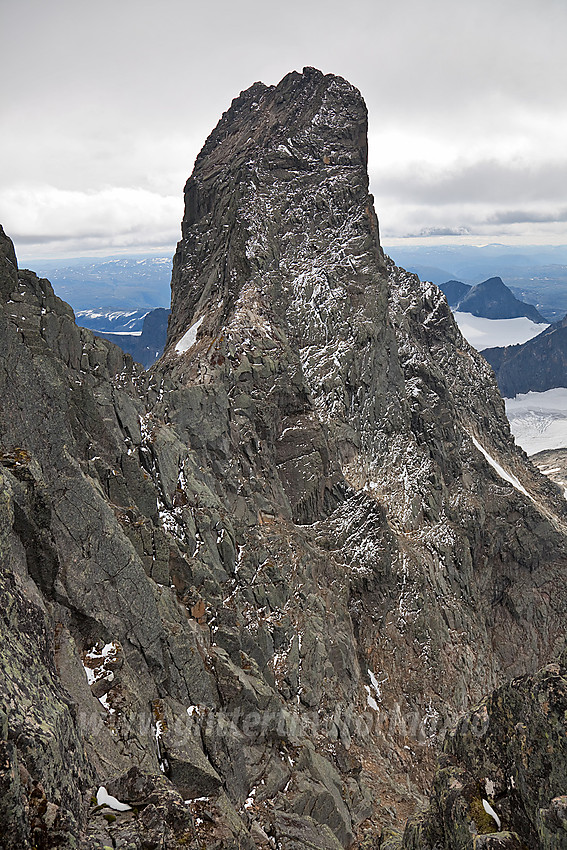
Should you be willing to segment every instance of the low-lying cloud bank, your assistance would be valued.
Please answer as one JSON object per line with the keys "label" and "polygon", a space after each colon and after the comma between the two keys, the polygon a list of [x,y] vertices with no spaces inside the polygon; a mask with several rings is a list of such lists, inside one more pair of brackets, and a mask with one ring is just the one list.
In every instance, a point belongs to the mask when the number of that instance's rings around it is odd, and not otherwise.
{"label": "low-lying cloud bank", "polygon": [[109,187],[94,191],[63,190],[52,186],[45,186],[40,188],[14,188],[4,191],[0,196],[0,218],[22,257],[76,256],[91,253],[119,253],[124,251],[141,252],[166,248],[171,251],[179,238],[179,225],[183,212],[183,196],[166,196],[141,188]]}
{"label": "low-lying cloud bank", "polygon": [[[371,173],[371,188],[374,193],[383,238],[428,241],[446,239],[472,244],[485,241],[564,244],[567,209],[561,189],[567,180],[567,163],[529,165],[524,162],[505,163],[493,159],[441,167],[430,163],[391,164],[389,169],[377,165]],[[107,186],[85,190],[60,188],[53,185],[32,186],[21,184],[0,191],[0,221],[14,240],[20,255],[27,261],[39,258],[163,250],[171,252],[180,235],[179,225],[183,212],[183,192],[170,193],[146,187]]]}

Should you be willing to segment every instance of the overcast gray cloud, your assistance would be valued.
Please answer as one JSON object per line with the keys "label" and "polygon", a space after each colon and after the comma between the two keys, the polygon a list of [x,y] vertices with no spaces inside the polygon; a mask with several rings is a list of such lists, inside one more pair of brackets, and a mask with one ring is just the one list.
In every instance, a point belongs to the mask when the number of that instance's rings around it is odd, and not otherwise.
{"label": "overcast gray cloud", "polygon": [[490,218],[490,223],[501,224],[546,223],[563,223],[567,222],[567,208],[563,207],[564,208],[541,212],[533,209],[529,210],[511,210],[494,213]]}
{"label": "overcast gray cloud", "polygon": [[354,0],[348,5],[328,0],[278,2],[251,0],[206,4],[176,0],[101,0],[88,4],[81,0],[18,0],[1,6],[4,134],[0,140],[0,218],[24,258],[129,250],[171,249],[179,236],[183,186],[202,143],[233,97],[258,79],[274,84],[291,69],[311,65],[346,77],[361,89],[369,108],[370,171],[384,242],[410,237],[503,240],[565,242],[564,200],[567,195],[567,68],[563,46],[567,31],[567,4],[562,0],[480,0],[463,5],[450,0]]}
{"label": "overcast gray cloud", "polygon": [[386,174],[378,170],[375,176],[381,193],[408,201],[440,204],[453,203],[465,198],[470,202],[501,204],[512,202],[556,201],[565,202],[567,183],[567,157],[564,161],[558,160],[545,161],[481,159],[470,162],[459,161],[443,166],[432,166],[425,163],[415,163],[394,173]]}

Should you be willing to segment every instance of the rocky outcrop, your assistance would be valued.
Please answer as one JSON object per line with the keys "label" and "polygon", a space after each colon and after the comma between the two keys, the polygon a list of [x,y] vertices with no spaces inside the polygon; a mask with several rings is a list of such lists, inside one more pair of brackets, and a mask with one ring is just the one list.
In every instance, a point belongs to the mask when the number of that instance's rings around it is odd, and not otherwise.
{"label": "rocky outcrop", "polygon": [[566,724],[567,696],[567,669],[564,656],[562,662],[550,664],[536,673],[513,680],[482,701],[472,712],[461,719],[457,727],[447,737],[435,776],[434,791],[429,809],[409,820],[401,840],[392,837],[386,846],[408,850],[432,850],[436,848],[456,850],[540,848],[544,850],[560,850],[567,847],[567,746]]}
{"label": "rocky outcrop", "polygon": [[307,68],[270,87],[258,83],[235,100],[205,144],[186,187],[186,215],[174,264],[168,344],[162,360],[146,374],[115,346],[74,325],[71,309],[55,297],[48,282],[17,268],[10,242],[3,240],[0,388],[4,411],[0,424],[4,635],[1,668],[12,670],[2,697],[2,816],[14,847],[72,845],[83,847],[337,848],[376,845],[386,825],[403,823],[427,791],[444,730],[496,685],[548,662],[564,643],[567,503],[514,445],[490,368],[463,339],[439,290],[394,266],[382,253],[366,168],[366,110],[359,92],[342,79]]}
{"label": "rocky outcrop", "polygon": [[494,370],[498,384],[503,396],[513,399],[518,393],[543,392],[558,387],[567,386],[567,315],[562,321],[552,324],[537,336],[520,345],[484,349],[482,353]]}
{"label": "rocky outcrop", "polygon": [[[546,323],[546,321],[534,306],[518,300],[504,283],[500,277],[493,277],[468,289],[458,301],[454,308],[462,312],[467,312],[477,316],[493,319],[503,319],[525,317],[536,323]],[[451,287],[449,292],[451,296],[455,295],[455,288]]]}
{"label": "rocky outcrop", "polygon": [[558,485],[561,491],[567,497],[567,448],[565,449],[553,449],[540,451],[531,456],[531,460],[539,470]]}

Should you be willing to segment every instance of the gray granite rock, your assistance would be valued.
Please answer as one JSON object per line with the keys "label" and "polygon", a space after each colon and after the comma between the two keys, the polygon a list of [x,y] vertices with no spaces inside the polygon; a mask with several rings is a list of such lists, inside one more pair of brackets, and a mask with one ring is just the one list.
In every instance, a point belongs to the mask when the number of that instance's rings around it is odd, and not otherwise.
{"label": "gray granite rock", "polygon": [[[147,374],[114,345],[75,325],[72,312],[33,272],[18,272],[11,242],[0,233],[0,535],[2,612],[1,816],[15,847],[43,846],[236,848],[374,847],[424,799],[446,729],[495,687],[552,659],[565,638],[566,512],[561,495],[514,446],[491,370],[461,337],[440,291],[395,267],[383,254],[366,169],[366,108],[358,91],[343,79],[305,68],[270,87],[257,84],[235,100],[207,141],[186,187],[186,210],[173,270],[172,309],[166,354]],[[563,789],[555,785],[528,805],[542,841],[559,840]],[[119,811],[92,801],[101,785],[132,808]],[[410,826],[418,848],[438,826],[423,819]],[[469,828],[456,793],[454,823]]]}

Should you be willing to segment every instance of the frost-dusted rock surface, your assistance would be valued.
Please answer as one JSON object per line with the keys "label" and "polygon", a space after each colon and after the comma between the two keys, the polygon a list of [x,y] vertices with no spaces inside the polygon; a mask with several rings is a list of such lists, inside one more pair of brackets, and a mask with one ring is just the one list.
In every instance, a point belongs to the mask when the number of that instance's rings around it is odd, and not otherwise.
{"label": "frost-dusted rock surface", "polygon": [[432,850],[437,847],[452,850],[543,848],[547,850],[560,850],[567,847],[567,671],[565,655],[562,661],[548,665],[533,675],[522,676],[496,690],[469,714],[462,718],[455,730],[447,736],[436,774],[431,806],[424,812],[409,820],[401,842],[392,837],[388,846],[412,850]]}
{"label": "frost-dusted rock surface", "polygon": [[[171,318],[165,356],[146,374],[115,346],[74,325],[72,310],[55,296],[48,282],[17,268],[11,243],[1,234],[0,398],[0,489],[3,620],[0,811],[10,848],[69,847],[311,848],[376,847],[385,828],[403,822],[426,797],[444,730],[494,687],[552,660],[565,643],[566,502],[514,446],[491,371],[484,360],[463,340],[440,290],[395,267],[382,253],[366,168],[366,110],[359,92],[342,79],[307,69],[270,88],[258,83],[235,100],[205,144],[186,188],[186,211],[173,272]],[[99,786],[128,809],[95,803]]]}

